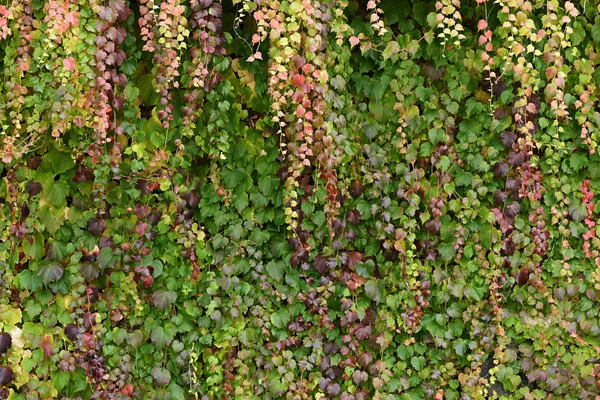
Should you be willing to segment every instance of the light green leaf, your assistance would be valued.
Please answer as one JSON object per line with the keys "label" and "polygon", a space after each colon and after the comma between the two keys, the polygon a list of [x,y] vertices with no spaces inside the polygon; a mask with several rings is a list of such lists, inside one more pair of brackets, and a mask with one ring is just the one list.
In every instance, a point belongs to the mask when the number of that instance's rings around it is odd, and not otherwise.
{"label": "light green leaf", "polygon": [[272,279],[278,282],[281,282],[283,278],[284,273],[285,265],[283,262],[279,261],[275,262],[276,261],[271,261],[267,264],[266,268],[267,272]]}

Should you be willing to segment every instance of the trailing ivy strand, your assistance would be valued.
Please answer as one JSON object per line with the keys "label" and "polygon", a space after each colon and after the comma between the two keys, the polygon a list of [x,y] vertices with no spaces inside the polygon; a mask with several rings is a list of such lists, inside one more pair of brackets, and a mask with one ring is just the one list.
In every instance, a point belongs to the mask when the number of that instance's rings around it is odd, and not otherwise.
{"label": "trailing ivy strand", "polygon": [[338,399],[342,400],[491,399],[595,399],[600,397],[600,201],[599,111],[600,7],[594,1],[522,0],[90,0],[0,0],[0,399]]}

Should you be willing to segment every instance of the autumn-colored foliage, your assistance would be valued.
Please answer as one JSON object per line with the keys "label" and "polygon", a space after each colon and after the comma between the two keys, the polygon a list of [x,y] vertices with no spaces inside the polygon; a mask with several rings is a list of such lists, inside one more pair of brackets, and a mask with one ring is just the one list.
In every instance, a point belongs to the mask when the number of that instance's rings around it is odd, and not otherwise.
{"label": "autumn-colored foliage", "polygon": [[474,399],[595,399],[600,397],[600,199],[599,113],[600,6],[593,0],[321,0],[0,0],[0,399]]}

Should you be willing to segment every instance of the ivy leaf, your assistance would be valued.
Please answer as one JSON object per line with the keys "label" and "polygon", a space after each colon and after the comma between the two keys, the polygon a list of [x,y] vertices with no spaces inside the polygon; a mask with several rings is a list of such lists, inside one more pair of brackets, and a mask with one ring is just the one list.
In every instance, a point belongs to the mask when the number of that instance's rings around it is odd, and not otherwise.
{"label": "ivy leaf", "polygon": [[44,162],[48,161],[50,163],[51,169],[54,174],[61,174],[69,170],[74,167],[75,163],[70,153],[65,153],[54,150],[52,150],[44,156]]}
{"label": "ivy leaf", "polygon": [[69,192],[69,186],[62,180],[57,181],[51,180],[44,185],[44,194],[49,203],[53,206],[58,207],[64,204],[67,196]]}
{"label": "ivy leaf", "polygon": [[576,204],[576,202],[569,207],[569,213],[572,218],[578,223],[582,221],[587,215],[587,210],[585,205],[581,203]]}
{"label": "ivy leaf", "polygon": [[588,159],[586,155],[579,153],[573,153],[570,158],[570,167],[576,172],[580,170],[588,164]]}
{"label": "ivy leaf", "polygon": [[185,393],[183,389],[178,385],[174,383],[171,383],[168,387],[168,395],[167,400],[180,400],[185,398]]}
{"label": "ivy leaf", "polygon": [[454,345],[454,349],[457,355],[461,357],[462,357],[465,355],[467,348],[468,350],[468,345],[465,340],[460,340]]}
{"label": "ivy leaf", "polygon": [[99,270],[93,263],[89,262],[83,262],[80,270],[81,274],[86,280],[91,281],[95,279],[99,276]]}
{"label": "ivy leaf", "polygon": [[177,299],[177,293],[172,290],[166,290],[160,289],[155,291],[152,295],[152,299],[154,304],[158,310],[164,310],[172,305]]}
{"label": "ivy leaf", "polygon": [[600,21],[599,21],[594,25],[592,26],[591,31],[591,35],[594,41],[598,44],[600,44]]}
{"label": "ivy leaf", "polygon": [[464,292],[465,296],[478,302],[481,302],[486,292],[485,288],[482,286],[478,286],[474,283],[470,283],[465,289]]}
{"label": "ivy leaf", "polygon": [[52,382],[54,386],[59,392],[61,391],[69,384],[70,380],[71,373],[68,371],[56,371],[52,373]]}
{"label": "ivy leaf", "polygon": [[272,313],[270,319],[273,326],[280,329],[284,329],[287,325],[290,320],[290,316],[287,310],[286,309],[282,309],[274,313]]}
{"label": "ivy leaf", "polygon": [[165,346],[171,343],[172,339],[173,339],[171,335],[167,333],[167,332],[162,326],[158,326],[153,329],[151,335],[151,339],[154,344],[160,349]]}
{"label": "ivy leaf", "polygon": [[41,260],[45,253],[43,236],[38,234],[31,243],[27,240],[23,240],[23,252],[27,255],[33,260]]}
{"label": "ivy leaf", "polygon": [[425,364],[425,358],[422,356],[414,356],[416,357],[412,357],[410,362],[412,367],[417,371],[420,371],[423,367]]}
{"label": "ivy leaf", "polygon": [[64,271],[62,265],[56,262],[52,262],[43,266],[38,269],[38,275],[41,279],[44,284],[47,285],[52,282],[58,281],[63,275]]}
{"label": "ivy leaf", "polygon": [[100,268],[103,272],[107,268],[111,268],[115,265],[118,260],[118,255],[114,254],[114,251],[109,247],[105,247],[100,250],[97,257],[97,261]]}
{"label": "ivy leaf", "polygon": [[103,219],[92,218],[87,221],[87,229],[89,233],[96,237],[100,236],[104,231],[106,228],[106,223]]}
{"label": "ivy leaf", "polygon": [[400,47],[397,41],[390,41],[382,53],[382,56],[385,61],[397,55],[400,50]]}
{"label": "ivy leaf", "polygon": [[152,369],[151,374],[154,380],[154,383],[160,386],[164,386],[168,385],[171,379],[171,375],[170,371],[165,368],[156,366]]}
{"label": "ivy leaf", "polygon": [[28,290],[32,292],[36,292],[43,284],[42,280],[36,275],[29,270],[25,270],[16,275],[22,289]]}
{"label": "ivy leaf", "polygon": [[7,332],[3,332],[0,336],[0,355],[4,354],[12,345],[12,340],[11,335]]}
{"label": "ivy leaf", "polygon": [[381,295],[381,291],[378,284],[379,283],[374,280],[370,280],[366,282],[365,287],[365,292],[368,298],[378,303],[380,302],[382,298]]}
{"label": "ivy leaf", "polygon": [[271,261],[267,264],[266,268],[267,272],[272,279],[278,282],[281,282],[283,278],[284,273],[285,265],[283,262],[279,261],[280,262]]}
{"label": "ivy leaf", "polygon": [[8,385],[13,379],[14,378],[14,374],[10,366],[0,366],[0,386]]}

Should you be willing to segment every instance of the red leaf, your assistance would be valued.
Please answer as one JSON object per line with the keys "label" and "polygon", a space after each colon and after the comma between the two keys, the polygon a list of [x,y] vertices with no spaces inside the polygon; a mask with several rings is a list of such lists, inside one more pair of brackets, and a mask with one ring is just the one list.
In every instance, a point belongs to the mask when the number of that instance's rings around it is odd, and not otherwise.
{"label": "red leaf", "polygon": [[53,355],[53,348],[52,341],[50,336],[46,335],[47,336],[44,336],[41,343],[41,347],[46,357],[49,358]]}
{"label": "red leaf", "polygon": [[68,57],[64,59],[63,60],[63,64],[65,68],[71,72],[74,72],[76,65],[76,60],[72,57]]}
{"label": "red leaf", "polygon": [[121,389],[121,393],[126,396],[130,398],[133,394],[133,387],[132,385],[128,383]]}
{"label": "red leaf", "polygon": [[305,82],[305,78],[303,75],[299,74],[295,74],[292,80],[293,85],[294,85],[298,87],[302,86]]}
{"label": "red leaf", "polygon": [[147,223],[139,221],[136,225],[136,233],[141,237],[146,232],[148,225]]}
{"label": "red leaf", "polygon": [[351,251],[353,252],[348,253],[348,266],[351,268],[356,264],[362,261],[362,255],[360,252],[356,251]]}

